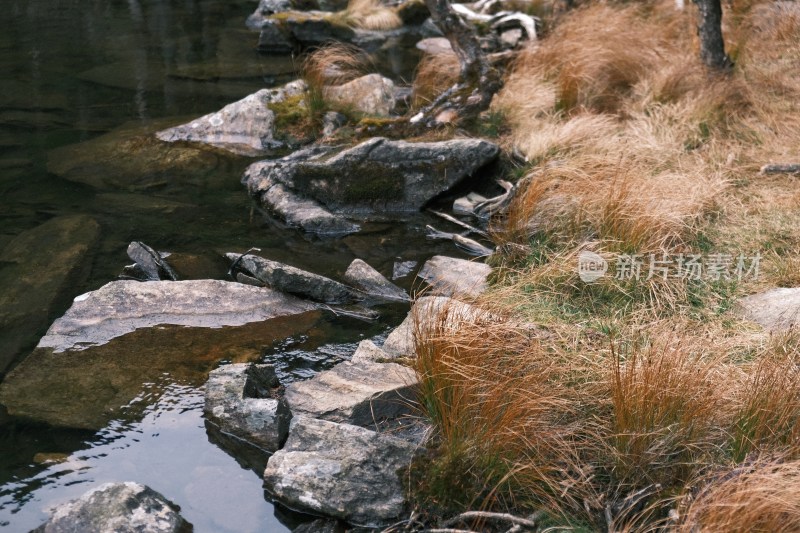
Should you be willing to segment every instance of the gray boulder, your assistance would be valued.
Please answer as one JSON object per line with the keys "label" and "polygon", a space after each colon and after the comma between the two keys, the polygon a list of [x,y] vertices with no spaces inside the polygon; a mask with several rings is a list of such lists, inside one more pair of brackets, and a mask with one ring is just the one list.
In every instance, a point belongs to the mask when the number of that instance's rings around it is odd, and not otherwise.
{"label": "gray boulder", "polygon": [[294,382],[286,387],[285,398],[293,414],[301,414],[335,422],[341,422],[362,426],[372,426],[380,422],[393,419],[411,412],[411,403],[414,398],[414,388],[417,382],[415,372],[410,368],[394,363],[353,362],[345,361],[305,381]]}
{"label": "gray boulder", "polygon": [[369,296],[380,300],[404,302],[410,301],[409,295],[402,289],[394,284],[365,262],[359,259],[355,259],[350,265],[343,276],[344,280],[353,286]]}
{"label": "gray boulder", "polygon": [[270,458],[264,474],[265,487],[277,500],[290,508],[345,520],[356,525],[371,526],[385,525],[398,517],[404,510],[406,505],[401,477],[403,471],[409,468],[414,453],[415,445],[406,441],[348,424],[342,424],[300,416],[293,419],[288,440],[283,448]]}
{"label": "gray boulder", "polygon": [[769,330],[787,330],[800,324],[800,288],[776,288],[765,292],[745,297],[737,301],[737,311],[740,316],[757,323]]}
{"label": "gray boulder", "polygon": [[345,235],[360,231],[360,226],[339,215],[335,215],[314,200],[299,195],[269,176],[260,185],[259,200],[268,210],[281,218],[290,226],[298,227],[307,232],[323,235]]}
{"label": "gray boulder", "polygon": [[459,184],[495,158],[499,152],[498,146],[488,141],[476,139],[460,139],[438,142],[413,143],[382,138],[373,138],[351,148],[336,150],[331,148],[306,150],[278,160],[259,162],[247,168],[243,180],[251,195],[260,200],[264,192],[278,182],[295,192],[318,201],[333,214],[386,218],[394,214],[406,214],[417,211],[433,198]]}
{"label": "gray boulder", "polygon": [[[151,282],[118,281],[79,297],[63,317],[57,320],[35,350],[9,373],[0,385],[0,401],[11,414],[59,426],[93,429],[102,428],[124,408],[128,417],[135,417],[141,403],[131,403],[141,392],[144,384],[160,382],[166,372],[177,382],[200,386],[206,381],[209,372],[223,358],[242,363],[259,356],[259,350],[252,347],[268,345],[289,335],[305,332],[315,324],[321,315],[314,304],[268,289],[215,280]],[[149,389],[157,397],[162,388]]]}
{"label": "gray boulder", "polygon": [[395,106],[395,99],[396,89],[394,83],[389,79],[376,73],[372,73],[355,79],[341,85],[324,87],[323,95],[328,103],[365,114],[386,117],[390,115]]}
{"label": "gray boulder", "polygon": [[246,255],[229,253],[225,256],[231,260],[235,270],[239,270],[276,290],[328,304],[348,304],[362,300],[363,296],[356,291],[336,281],[281,263],[250,254]]}
{"label": "gray boulder", "polygon": [[360,342],[357,348],[353,354],[350,360],[353,364],[372,363],[380,363],[395,358],[395,357],[385,351],[370,340],[365,340]]}
{"label": "gray boulder", "polygon": [[132,482],[107,483],[89,491],[76,500],[56,507],[48,521],[32,533],[42,533],[174,533],[191,531],[191,525],[180,516],[178,507],[170,502],[161,494],[144,485]]}
{"label": "gray boulder", "polygon": [[493,269],[484,263],[443,256],[434,256],[424,264],[418,275],[431,286],[431,295],[476,297],[488,289],[488,277]]}
{"label": "gray boulder", "polygon": [[24,347],[32,345],[49,324],[49,318],[61,305],[68,304],[74,286],[79,285],[85,280],[91,266],[92,253],[100,233],[100,227],[93,219],[82,215],[56,217],[33,229],[23,232],[8,243],[0,253],[0,375],[16,359],[23,354]]}
{"label": "gray boulder", "polygon": [[232,364],[223,366],[211,372],[205,387],[205,397],[204,412],[206,419],[217,425],[221,431],[249,442],[268,452],[273,452],[280,448],[287,436],[291,415],[287,403],[282,399],[273,398],[279,383],[272,365],[241,364]]}
{"label": "gray boulder", "polygon": [[156,134],[157,138],[165,142],[188,141],[212,145],[239,155],[251,156],[268,155],[285,145],[281,142],[275,139],[275,113],[268,105],[283,102],[288,98],[302,94],[306,89],[305,83],[299,80],[277,89],[263,89],[223,108],[219,111],[208,114],[189,123],[160,131]]}
{"label": "gray boulder", "polygon": [[428,296],[418,298],[404,321],[388,335],[381,349],[392,357],[414,357],[416,353],[416,331],[419,327],[423,332],[431,324],[436,323],[437,327],[454,328],[464,322],[471,322],[493,318],[490,314],[474,306],[449,297],[439,296]]}

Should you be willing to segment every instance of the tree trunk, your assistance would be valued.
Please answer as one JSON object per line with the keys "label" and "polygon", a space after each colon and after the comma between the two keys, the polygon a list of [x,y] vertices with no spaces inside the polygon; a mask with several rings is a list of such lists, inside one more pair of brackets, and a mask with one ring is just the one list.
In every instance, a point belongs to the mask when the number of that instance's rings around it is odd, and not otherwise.
{"label": "tree trunk", "polygon": [[733,63],[725,52],[721,26],[722,18],[721,0],[693,0],[699,9],[700,15],[698,23],[698,34],[700,41],[700,53],[703,63],[708,67],[719,70],[726,70],[732,67]]}
{"label": "tree trunk", "polygon": [[481,112],[488,108],[492,98],[502,85],[500,75],[491,65],[481,47],[477,37],[472,28],[459,17],[452,9],[449,0],[425,0],[434,22],[448,40],[460,63],[460,81],[442,94],[412,118],[412,122],[427,125],[433,125],[443,122],[449,122],[452,117],[441,119],[450,111],[454,112],[456,121],[475,117]]}

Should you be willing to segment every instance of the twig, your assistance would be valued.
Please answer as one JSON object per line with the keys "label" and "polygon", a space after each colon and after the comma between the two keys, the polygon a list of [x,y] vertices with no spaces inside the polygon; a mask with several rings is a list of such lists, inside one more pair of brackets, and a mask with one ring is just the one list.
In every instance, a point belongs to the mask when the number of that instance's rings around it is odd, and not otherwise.
{"label": "twig", "polygon": [[501,513],[482,511],[467,511],[452,518],[443,523],[445,527],[470,520],[475,519],[481,519],[501,521],[530,528],[536,528],[536,521],[515,516],[507,513]]}
{"label": "twig", "polygon": [[475,227],[452,216],[448,214],[433,210],[429,208],[429,212],[463,228],[487,238],[489,238],[489,234],[485,231]]}

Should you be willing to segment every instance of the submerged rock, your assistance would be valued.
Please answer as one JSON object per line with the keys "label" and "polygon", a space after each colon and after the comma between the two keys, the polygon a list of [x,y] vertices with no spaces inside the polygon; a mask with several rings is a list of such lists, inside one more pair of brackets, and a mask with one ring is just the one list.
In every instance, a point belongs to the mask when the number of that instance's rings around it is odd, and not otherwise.
{"label": "submerged rock", "polygon": [[41,526],[35,529],[32,533],[105,533],[109,532],[122,533],[175,533],[191,531],[192,527],[179,513],[179,508],[159,493],[144,485],[132,482],[107,483],[89,491],[77,499],[55,508],[49,520]]}
{"label": "submerged rock", "polygon": [[116,281],[79,298],[61,319],[57,320],[35,350],[12,371],[0,385],[0,402],[7,407],[10,414],[59,426],[99,429],[116,417],[137,418],[146,405],[131,402],[140,395],[145,384],[151,384],[147,398],[158,399],[162,388],[151,386],[168,380],[198,386],[204,383],[210,370],[223,358],[238,363],[260,358],[262,347],[294,334],[305,332],[315,324],[320,315],[314,304],[265,288],[252,287],[232,282],[204,280],[200,281],[155,282]]}
{"label": "submerged rock", "polygon": [[765,292],[741,298],[737,303],[737,310],[740,315],[747,319],[757,323],[769,330],[787,330],[800,324],[800,288],[776,288]]}
{"label": "submerged rock", "polygon": [[132,241],[127,249],[127,254],[134,262],[143,275],[145,280],[150,281],[164,280],[177,281],[177,274],[161,255],[150,247],[143,243],[138,241]]}
{"label": "submerged rock", "polygon": [[357,302],[363,299],[363,295],[348,287],[334,280],[274,261],[250,254],[246,255],[229,253],[225,256],[233,262],[232,270],[244,271],[248,275],[262,282],[267,286],[283,292],[328,304],[348,304]]}
{"label": "submerged rock", "polygon": [[373,73],[355,79],[341,85],[324,87],[324,98],[330,103],[362,113],[386,117],[390,115],[395,106],[396,89],[393,82],[377,73]]}
{"label": "submerged rock", "polygon": [[344,280],[370,297],[382,300],[391,301],[406,302],[410,301],[409,295],[402,289],[387,279],[380,273],[365,262],[359,259],[354,259],[344,274]]}
{"label": "submerged rock", "polygon": [[347,149],[317,148],[300,151],[279,160],[257,162],[247,168],[243,179],[251,195],[263,202],[263,195],[277,183],[281,183],[294,192],[313,199],[334,214],[353,216],[384,218],[418,211],[430,200],[457,185],[495,158],[499,152],[498,146],[488,141],[475,139],[458,139],[448,141],[415,143],[374,138]]}
{"label": "submerged rock", "polygon": [[292,383],[286,387],[285,398],[293,414],[300,414],[331,421],[369,427],[384,421],[393,419],[411,412],[411,403],[414,398],[414,387],[417,382],[415,372],[410,368],[394,363],[382,363],[345,361],[336,365],[331,369],[320,373],[309,380]]}
{"label": "submerged rock", "polygon": [[418,275],[431,286],[431,295],[476,297],[488,289],[488,277],[491,273],[491,267],[483,263],[444,256],[434,256],[424,264]]}
{"label": "submerged rock", "polygon": [[305,83],[299,80],[276,89],[263,89],[225,107],[219,111],[208,114],[189,123],[160,131],[156,134],[157,138],[165,142],[188,141],[212,145],[239,155],[252,156],[267,155],[284,146],[282,142],[275,139],[275,113],[268,105],[283,102],[288,98],[302,94],[306,89]]}
{"label": "submerged rock", "polygon": [[23,232],[6,245],[0,253],[0,375],[4,372],[12,362],[21,355],[21,350],[34,342],[47,326],[53,312],[60,306],[68,302],[72,290],[86,279],[91,265],[92,251],[98,240],[100,228],[96,221],[85,215],[56,217],[33,229]]}
{"label": "submerged rock", "polygon": [[270,458],[264,476],[266,488],[277,500],[290,508],[345,520],[357,525],[372,526],[384,525],[396,518],[404,511],[406,505],[401,477],[403,471],[409,468],[416,446],[409,442],[353,425],[342,424],[300,416],[292,420],[289,437],[285,446]]}
{"label": "submerged rock", "polygon": [[279,386],[278,380],[273,367],[269,365],[232,364],[223,366],[211,372],[205,387],[205,397],[204,412],[206,418],[216,424],[222,432],[241,438],[268,452],[273,452],[280,448],[288,433],[291,413],[285,400],[271,397]]}

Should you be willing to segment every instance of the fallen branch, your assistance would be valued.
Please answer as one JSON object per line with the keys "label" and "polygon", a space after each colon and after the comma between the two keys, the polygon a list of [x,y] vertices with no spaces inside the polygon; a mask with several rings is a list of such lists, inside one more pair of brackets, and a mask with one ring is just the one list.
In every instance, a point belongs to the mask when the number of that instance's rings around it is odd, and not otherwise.
{"label": "fallen branch", "polygon": [[485,231],[475,227],[456,218],[448,214],[432,210],[429,210],[429,212],[446,220],[452,223],[470,231],[470,232],[475,233],[484,237],[489,238],[489,234]]}
{"label": "fallen branch", "polygon": [[512,524],[530,528],[537,528],[536,521],[525,518],[518,517],[507,513],[501,513],[482,511],[467,511],[452,518],[443,523],[445,527],[465,522],[469,520],[480,519],[507,522]]}
{"label": "fallen branch", "polygon": [[800,173],[800,163],[790,163],[788,164],[768,164],[761,167],[760,172],[762,175],[769,174],[787,173],[791,174],[795,174]]}

